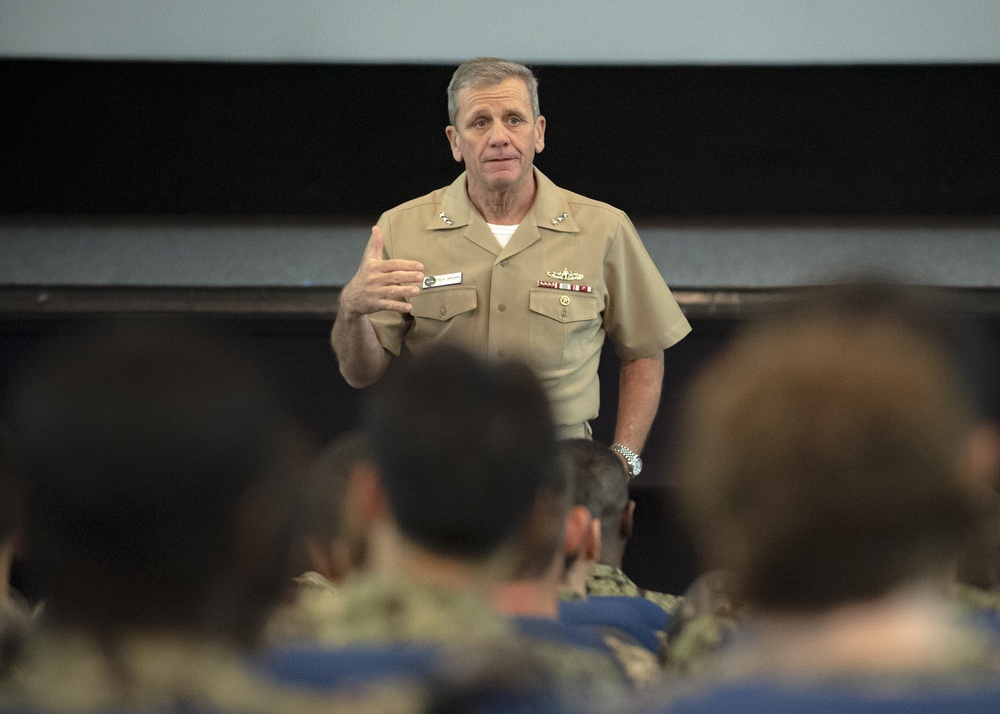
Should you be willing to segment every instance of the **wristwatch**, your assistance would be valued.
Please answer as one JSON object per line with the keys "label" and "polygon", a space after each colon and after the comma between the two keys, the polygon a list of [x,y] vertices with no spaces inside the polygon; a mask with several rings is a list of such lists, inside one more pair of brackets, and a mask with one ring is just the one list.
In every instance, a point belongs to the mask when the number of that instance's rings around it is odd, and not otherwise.
{"label": "wristwatch", "polygon": [[621,455],[625,460],[627,464],[630,478],[636,477],[642,471],[643,463],[639,455],[627,447],[618,443],[610,445],[610,449]]}

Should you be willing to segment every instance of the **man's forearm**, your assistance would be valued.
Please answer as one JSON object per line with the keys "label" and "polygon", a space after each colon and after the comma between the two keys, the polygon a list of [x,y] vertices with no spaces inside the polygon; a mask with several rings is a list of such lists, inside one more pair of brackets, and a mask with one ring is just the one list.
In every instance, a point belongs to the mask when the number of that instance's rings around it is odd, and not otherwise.
{"label": "man's forearm", "polygon": [[650,357],[622,361],[620,375],[618,408],[614,442],[625,446],[637,453],[641,452],[659,407],[664,369],[664,356],[662,352]]}
{"label": "man's forearm", "polygon": [[390,360],[390,355],[382,346],[367,315],[350,316],[344,313],[339,313],[335,321],[331,333],[331,344],[338,359],[340,372],[351,387],[362,388],[375,382],[382,376]]}

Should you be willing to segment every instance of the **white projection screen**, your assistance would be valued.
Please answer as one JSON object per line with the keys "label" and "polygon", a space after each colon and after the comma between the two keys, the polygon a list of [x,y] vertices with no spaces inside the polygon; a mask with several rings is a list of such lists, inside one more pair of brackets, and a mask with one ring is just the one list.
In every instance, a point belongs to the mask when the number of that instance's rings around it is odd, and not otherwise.
{"label": "white projection screen", "polygon": [[296,62],[452,64],[473,56],[497,55],[537,64],[862,64],[885,63],[991,63],[1000,60],[1000,3],[996,0],[632,0],[610,3],[603,0],[508,0],[503,3],[443,0],[0,0],[0,57],[113,60],[185,60],[235,62]]}

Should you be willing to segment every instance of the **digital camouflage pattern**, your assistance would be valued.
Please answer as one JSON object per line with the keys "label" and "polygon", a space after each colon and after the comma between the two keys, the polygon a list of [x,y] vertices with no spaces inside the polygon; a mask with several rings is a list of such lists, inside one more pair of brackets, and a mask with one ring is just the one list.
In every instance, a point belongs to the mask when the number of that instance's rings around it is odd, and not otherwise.
{"label": "digital camouflage pattern", "polygon": [[426,694],[417,688],[400,685],[373,687],[361,694],[341,695],[318,694],[270,683],[249,669],[243,653],[223,645],[176,635],[126,637],[102,644],[82,635],[40,630],[33,633],[19,659],[0,683],[0,710],[45,712],[174,711],[255,714],[279,714],[308,711],[320,713],[410,713],[424,710]]}
{"label": "digital camouflage pattern", "polygon": [[427,587],[415,583],[371,573],[360,573],[338,588],[313,572],[297,580],[298,590],[295,602],[279,611],[268,629],[271,642],[288,639],[328,646],[343,646],[360,643],[414,642],[463,644],[472,642],[505,640],[517,636],[513,625],[491,609],[483,599],[462,591]]}
{"label": "digital camouflage pattern", "polygon": [[647,590],[638,586],[619,568],[604,564],[596,564],[587,583],[587,596],[627,596],[642,597],[658,605],[670,615],[675,615],[683,599],[678,596]]}
{"label": "digital camouflage pattern", "polygon": [[434,643],[461,648],[471,645],[510,653],[513,648],[524,661],[534,666],[568,696],[584,695],[612,701],[635,683],[652,683],[659,673],[658,663],[649,659],[651,652],[612,635],[605,638],[608,651],[592,650],[560,642],[537,640],[521,635],[510,619],[495,612],[486,601],[470,593],[426,586],[373,573],[362,573],[338,588],[314,573],[297,579],[298,595],[294,604],[283,609],[268,628],[271,642],[290,641],[307,642],[327,646],[345,646],[368,643],[415,642]]}

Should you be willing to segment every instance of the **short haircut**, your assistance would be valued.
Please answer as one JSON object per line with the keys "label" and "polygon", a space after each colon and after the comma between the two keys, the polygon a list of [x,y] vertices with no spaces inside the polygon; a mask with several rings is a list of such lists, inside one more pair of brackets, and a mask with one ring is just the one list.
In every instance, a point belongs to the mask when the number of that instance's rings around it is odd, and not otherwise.
{"label": "short haircut", "polygon": [[860,283],[809,290],[772,319],[750,327],[699,374],[686,398],[680,434],[681,466],[679,471],[681,502],[710,566],[730,568],[748,604],[770,611],[813,611],[853,601],[875,598],[945,567],[973,518],[972,496],[959,484],[957,469],[962,444],[974,421],[974,412],[948,340],[929,326],[946,323],[934,302],[918,291],[898,285]]}
{"label": "short haircut", "polygon": [[535,119],[541,114],[538,95],[538,81],[532,70],[524,65],[512,61],[489,57],[480,57],[463,62],[455,71],[448,86],[448,105],[449,119],[452,125],[456,125],[459,108],[458,96],[461,91],[468,88],[477,89],[495,86],[510,78],[518,78],[524,81],[530,97]]}
{"label": "short haircut", "polygon": [[563,551],[567,519],[573,498],[574,485],[573,470],[562,449],[558,449],[555,466],[547,472],[546,476],[538,491],[529,516],[517,534],[515,560],[509,580],[530,580],[548,573],[557,555]]}
{"label": "short haircut", "polygon": [[[285,582],[288,552],[286,501],[296,485],[293,478],[306,463],[305,443],[265,373],[238,345],[202,327],[145,318],[141,322],[126,320],[56,338],[42,347],[12,388],[8,409],[9,423],[23,456],[30,561],[51,589],[46,613],[56,621],[110,632],[133,627],[179,627],[189,631],[217,631],[236,639],[252,639]],[[255,494],[261,521],[247,522],[248,494]],[[256,539],[248,552],[246,536]]]}
{"label": "short haircut", "polygon": [[355,466],[366,459],[366,447],[363,434],[359,431],[349,431],[338,436],[328,444],[312,462],[308,471],[299,508],[298,529],[301,535],[325,543],[331,542],[342,534],[346,495],[351,473]]}
{"label": "short haircut", "polygon": [[617,531],[620,525],[621,516],[629,501],[628,484],[629,478],[620,459],[607,445],[587,439],[571,439],[560,442],[560,449],[567,459],[574,478],[574,505],[586,506],[593,517],[601,520],[603,532]]}
{"label": "short haircut", "polygon": [[417,544],[443,554],[471,559],[488,557],[508,541],[524,520],[545,477],[555,463],[554,425],[546,394],[531,368],[519,360],[493,363],[455,346],[439,346],[418,357],[403,359],[371,389],[362,407],[363,424],[369,438],[369,451],[383,481],[393,516],[403,534]]}

